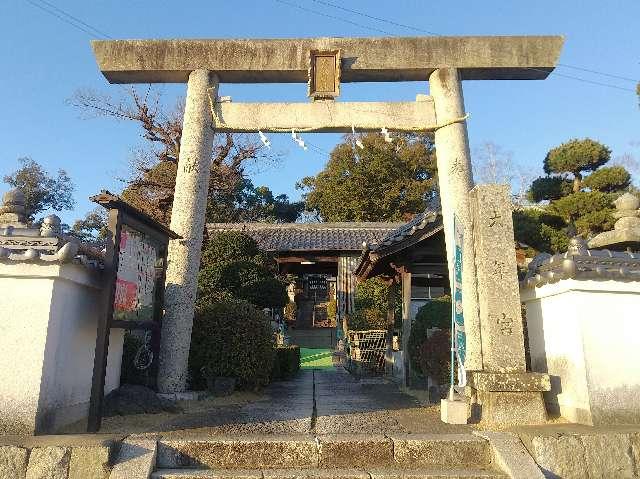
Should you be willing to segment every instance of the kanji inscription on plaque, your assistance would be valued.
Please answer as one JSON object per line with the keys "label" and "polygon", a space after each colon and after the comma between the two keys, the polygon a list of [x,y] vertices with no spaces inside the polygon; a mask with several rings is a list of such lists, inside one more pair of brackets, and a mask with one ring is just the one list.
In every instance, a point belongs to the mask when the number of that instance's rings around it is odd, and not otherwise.
{"label": "kanji inscription on plaque", "polygon": [[310,55],[309,80],[309,96],[313,99],[333,99],[339,95],[340,81],[341,59],[339,50],[329,51],[319,51],[311,50]]}

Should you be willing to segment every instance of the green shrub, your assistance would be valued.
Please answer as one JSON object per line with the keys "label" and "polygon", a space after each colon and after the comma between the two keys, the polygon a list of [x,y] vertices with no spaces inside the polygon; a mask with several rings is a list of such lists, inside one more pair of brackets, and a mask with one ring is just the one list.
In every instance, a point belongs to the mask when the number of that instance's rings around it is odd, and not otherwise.
{"label": "green shrub", "polygon": [[[449,296],[443,296],[429,302],[420,308],[412,325],[408,346],[411,364],[415,371],[420,371],[423,376],[431,376],[441,384],[447,383],[450,371],[450,352],[451,300]],[[442,331],[435,332],[428,338],[428,330],[432,328],[440,328]]]}
{"label": "green shrub", "polygon": [[203,249],[201,263],[202,266],[206,266],[223,261],[225,262],[236,261],[250,261],[266,265],[268,261],[266,256],[259,248],[256,241],[251,237],[244,233],[236,231],[220,231],[212,235],[207,242]]}
{"label": "green shrub", "polygon": [[273,277],[267,277],[250,282],[245,284],[239,288],[237,296],[240,298],[250,302],[260,308],[283,308],[289,300],[284,283],[278,279]]}
{"label": "green shrub", "polygon": [[446,329],[450,328],[451,320],[451,308],[452,308],[450,296],[446,295],[434,299],[428,302],[418,310],[412,328],[435,328]]}
{"label": "green shrub", "polygon": [[191,387],[195,389],[204,389],[206,385],[205,375],[235,377],[239,388],[257,388],[268,384],[274,360],[273,334],[268,317],[246,301],[224,301],[219,303],[201,304],[197,307],[193,328],[189,364],[192,381]]}
{"label": "green shrub", "polygon": [[288,300],[285,284],[275,277],[277,272],[276,263],[264,252],[260,251],[255,240],[242,232],[221,232],[213,235],[204,247],[198,279],[198,304],[203,304],[228,300],[235,298],[248,301],[260,308],[283,308]]}
{"label": "green shrub", "polygon": [[420,371],[423,377],[431,376],[440,386],[449,383],[450,379],[451,347],[451,338],[450,329],[435,330],[429,338],[424,337],[421,342],[417,342],[410,349],[410,357],[412,366],[415,372]]}
{"label": "green shrub", "polygon": [[389,286],[380,277],[374,277],[361,282],[357,286],[354,301],[356,309],[376,308],[382,315],[386,315],[388,300],[388,292]]}
{"label": "green shrub", "polygon": [[374,308],[356,309],[355,312],[347,316],[347,323],[350,330],[358,331],[371,330],[380,330],[388,328],[386,315],[381,313],[378,309]]}
{"label": "green shrub", "polygon": [[[355,311],[347,317],[348,328],[354,330],[388,329],[391,325],[387,323],[389,288],[388,284],[378,277],[374,277],[366,280],[358,284],[354,300]],[[397,304],[399,307],[400,303],[398,300]]]}
{"label": "green shrub", "polygon": [[279,346],[275,348],[276,355],[271,376],[272,380],[286,380],[296,375],[300,369],[300,348],[296,345],[289,345],[287,346]]}

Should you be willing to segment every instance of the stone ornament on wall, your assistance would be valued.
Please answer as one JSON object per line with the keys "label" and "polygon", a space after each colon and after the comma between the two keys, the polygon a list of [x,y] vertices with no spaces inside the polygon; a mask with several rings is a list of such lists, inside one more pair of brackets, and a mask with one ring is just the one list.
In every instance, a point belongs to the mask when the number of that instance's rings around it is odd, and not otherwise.
{"label": "stone ornament on wall", "polygon": [[39,260],[47,262],[67,262],[73,260],[78,251],[78,244],[66,242],[62,237],[61,220],[55,215],[51,215],[44,218],[40,227],[30,227],[26,221],[26,199],[24,193],[17,189],[9,191],[3,195],[3,203],[0,207],[0,260],[27,261]]}
{"label": "stone ornament on wall", "polygon": [[591,239],[588,244],[590,248],[607,248],[613,250],[625,250],[636,251],[640,250],[640,199],[636,196],[627,192],[619,197],[613,202],[616,209],[613,215],[617,220],[612,231],[603,232]]}

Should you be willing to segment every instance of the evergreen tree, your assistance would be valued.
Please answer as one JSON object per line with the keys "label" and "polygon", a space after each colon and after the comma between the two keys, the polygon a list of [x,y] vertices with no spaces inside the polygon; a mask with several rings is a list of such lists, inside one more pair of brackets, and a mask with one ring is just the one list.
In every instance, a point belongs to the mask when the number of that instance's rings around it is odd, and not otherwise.
{"label": "evergreen tree", "polygon": [[395,135],[392,142],[386,142],[382,136],[375,132],[360,136],[362,148],[356,145],[353,136],[347,135],[344,142],[335,147],[324,170],[313,177],[305,177],[297,187],[306,191],[304,197],[307,209],[316,213],[323,221],[402,221],[423,210],[426,201],[434,196],[437,188],[435,156],[431,135]]}
{"label": "evergreen tree", "polygon": [[549,151],[544,160],[544,171],[548,174],[533,181],[527,193],[528,199],[539,204],[536,208],[520,209],[514,213],[514,223],[516,239],[540,251],[555,252],[565,250],[570,236],[577,233],[587,238],[612,228],[614,220],[612,216],[612,201],[629,188],[631,183],[631,175],[623,166],[604,166],[610,159],[611,151],[603,144],[588,138],[581,140],[571,140]]}

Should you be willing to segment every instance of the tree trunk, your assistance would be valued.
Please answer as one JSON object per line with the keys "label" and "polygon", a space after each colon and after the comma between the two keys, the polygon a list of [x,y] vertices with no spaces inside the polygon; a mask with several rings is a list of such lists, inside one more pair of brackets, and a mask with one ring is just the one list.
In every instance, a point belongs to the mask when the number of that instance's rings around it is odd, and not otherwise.
{"label": "tree trunk", "polygon": [[573,187],[573,193],[577,193],[581,190],[582,176],[580,172],[574,172]]}

